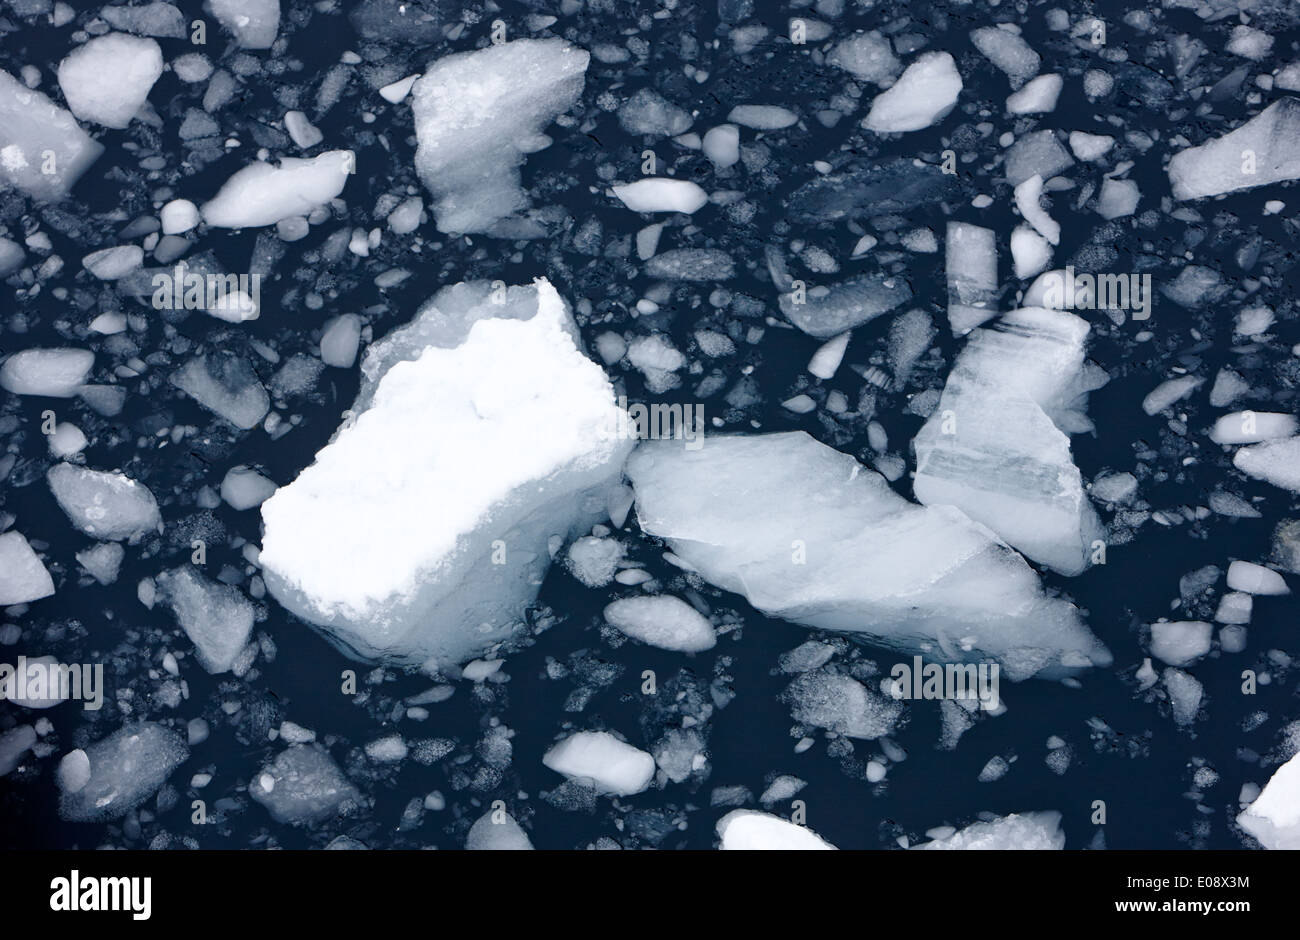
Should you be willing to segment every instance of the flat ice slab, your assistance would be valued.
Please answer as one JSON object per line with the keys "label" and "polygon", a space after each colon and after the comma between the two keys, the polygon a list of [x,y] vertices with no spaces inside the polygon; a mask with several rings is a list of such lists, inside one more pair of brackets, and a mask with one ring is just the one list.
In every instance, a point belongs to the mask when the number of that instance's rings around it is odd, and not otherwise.
{"label": "flat ice slab", "polygon": [[[157,723],[147,721],[129,724],[83,750],[88,763],[89,777],[84,780],[84,773],[60,777],[64,788],[61,793],[59,812],[63,819],[76,822],[87,822],[119,818],[145,801],[165,782],[173,770],[189,756],[188,745],[177,733]],[[67,787],[74,783],[82,784],[74,790]]]}
{"label": "flat ice slab", "polygon": [[76,528],[88,535],[104,541],[133,540],[158,529],[162,519],[154,495],[145,485],[116,472],[100,471],[61,462],[46,473],[49,486],[59,505]]}
{"label": "flat ice slab", "polygon": [[601,368],[582,354],[566,304],[546,280],[496,292],[488,283],[460,284],[440,292],[412,323],[369,349],[362,364],[362,385],[351,416],[306,470],[261,505],[266,530],[260,556],[269,589],[282,604],[362,658],[417,664],[431,658],[466,662],[517,631],[551,561],[550,538],[580,535],[606,513],[608,488],[616,484],[632,441],[619,438],[613,389]]}
{"label": "flat ice slab", "polygon": [[655,760],[650,754],[624,742],[607,732],[579,732],[554,745],[542,758],[546,767],[571,779],[591,780],[601,792],[622,796],[638,793],[650,786],[655,770]]}
{"label": "flat ice slab", "polygon": [[1267,849],[1300,849],[1300,754],[1296,754],[1276,770],[1255,801],[1237,817],[1237,823]]}
{"label": "flat ice slab", "polygon": [[541,133],[544,127],[573,105],[583,90],[589,53],[559,38],[518,40],[473,51],[448,55],[434,62],[413,87],[411,100],[417,137],[416,170],[435,198],[433,209],[439,231],[459,233],[488,232],[495,223],[526,208],[529,202],[520,184],[520,166],[527,155],[550,143]]}
{"label": "flat ice slab", "polygon": [[926,654],[942,662],[994,657],[1013,681],[1041,672],[1111,663],[1110,653],[1089,633],[1072,604],[1047,596],[1027,563],[987,529],[950,506],[921,507],[896,494],[880,475],[802,432],[777,434],[711,437],[704,448],[690,452],[674,441],[644,441],[627,463],[642,529],[667,540],[676,555],[716,586],[744,595],[756,608],[770,615],[814,627],[860,634],[881,645]]}
{"label": "flat ice slab", "polygon": [[6,72],[0,70],[0,178],[32,198],[40,200],[64,199],[79,178],[102,153],[104,148],[81,128],[72,115],[39,91],[30,89]]}
{"label": "flat ice slab", "polygon": [[1233,131],[1197,147],[1189,148],[1174,155],[1169,161],[1168,172],[1174,197],[1179,200],[1191,200],[1300,178],[1300,98],[1288,97],[1276,101],[1262,112]]}
{"label": "flat ice slab", "polygon": [[801,850],[830,850],[835,848],[811,830],[771,814],[742,809],[732,811],[721,818],[715,827],[721,841],[720,848],[724,850],[771,850],[778,851]]}
{"label": "flat ice slab", "polygon": [[203,219],[211,226],[227,228],[259,227],[273,225],[284,219],[307,214],[338,196],[343,190],[355,167],[355,156],[351,151],[333,150],[311,159],[284,157],[278,167],[261,161],[249,164],[232,175],[213,198],[202,206]]}
{"label": "flat ice slab", "polygon": [[990,326],[974,331],[955,362],[938,406],[915,439],[917,465],[913,491],[922,504],[955,506],[1031,559],[1071,576],[1085,570],[1104,530],[1083,489],[1081,476],[1071,457],[1069,437],[1062,427],[1083,427],[1076,399],[1089,388],[1090,378],[1084,370],[1084,344],[1089,324],[1073,314],[1041,308],[1027,308],[1010,312]]}

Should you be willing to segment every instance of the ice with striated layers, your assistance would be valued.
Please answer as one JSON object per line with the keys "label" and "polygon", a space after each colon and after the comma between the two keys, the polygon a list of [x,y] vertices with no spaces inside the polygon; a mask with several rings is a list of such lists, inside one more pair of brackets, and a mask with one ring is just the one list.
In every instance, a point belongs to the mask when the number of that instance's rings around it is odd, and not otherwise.
{"label": "ice with striated layers", "polygon": [[627,462],[642,530],[667,540],[676,556],[714,585],[744,595],[759,611],[804,625],[856,634],[871,642],[948,661],[996,659],[1011,680],[1111,663],[1110,653],[1089,633],[1072,604],[1046,596],[1033,569],[988,529],[949,506],[919,507],[895,493],[880,475],[802,432],[711,437],[706,447],[690,452],[674,441],[645,441]]}
{"label": "ice with striated layers", "polygon": [[607,514],[608,495],[632,442],[619,437],[614,391],[603,371],[582,353],[568,307],[546,279],[531,287],[496,288],[485,282],[460,284],[441,291],[410,323],[370,349],[363,362],[361,387],[351,415],[305,471],[261,505],[265,534],[260,557],[269,589],[286,608],[324,630],[347,651],[363,658],[413,664],[431,660],[464,662],[515,633],[551,561],[552,540],[580,535]]}
{"label": "ice with striated layers", "polygon": [[1041,308],[1026,308],[1008,313],[989,327],[975,330],[953,366],[939,404],[915,439],[917,462],[914,493],[923,504],[954,506],[1031,559],[1072,576],[1087,568],[1103,535],[1101,524],[1083,489],[1081,474],[1073,462],[1068,432],[1092,427],[1081,409],[1085,393],[1099,384],[1097,376],[1084,365],[1084,346],[1089,324],[1073,314]]}

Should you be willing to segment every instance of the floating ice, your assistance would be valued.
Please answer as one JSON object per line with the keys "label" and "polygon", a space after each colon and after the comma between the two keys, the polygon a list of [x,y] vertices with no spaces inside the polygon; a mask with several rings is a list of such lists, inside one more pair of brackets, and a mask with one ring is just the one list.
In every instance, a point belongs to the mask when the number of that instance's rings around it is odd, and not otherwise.
{"label": "floating ice", "polygon": [[688,451],[668,441],[644,441],[627,463],[643,531],[667,539],[675,554],[714,585],[742,594],[764,613],[814,627],[861,634],[882,645],[950,660],[995,656],[1016,681],[1043,670],[1110,664],[1110,655],[1083,626],[1073,605],[1045,596],[1032,569],[992,534],[951,507],[918,507],[894,493],[879,475],[801,432],[749,436],[715,436],[700,450]]}
{"label": "floating ice", "polygon": [[24,756],[37,742],[37,734],[31,725],[20,725],[0,733],[0,777],[4,777],[15,770]]}
{"label": "floating ice", "polygon": [[27,603],[53,595],[55,591],[52,579],[44,565],[21,533],[10,531],[0,534],[0,607]]}
{"label": "floating ice", "polygon": [[838,43],[827,56],[827,62],[849,72],[860,81],[867,81],[883,86],[891,84],[902,68],[902,64],[894,54],[889,40],[876,31],[856,34]]}
{"label": "floating ice", "polygon": [[268,586],[280,602],[360,656],[418,663],[434,656],[464,662],[515,631],[550,562],[549,539],[587,530],[605,511],[607,489],[615,483],[631,441],[617,439],[617,413],[612,387],[601,369],[579,351],[567,306],[547,280],[534,286],[496,290],[486,283],[460,284],[439,293],[411,324],[370,348],[362,365],[363,383],[352,414],[310,467],[261,506],[266,530],[260,558]]}
{"label": "floating ice", "polygon": [[1007,75],[1013,88],[1019,89],[1038,72],[1041,60],[1039,56],[1017,32],[996,26],[974,29],[970,35],[971,41],[982,54]]}
{"label": "floating ice", "polygon": [[248,786],[248,794],[256,802],[262,804],[277,822],[302,826],[313,825],[339,815],[346,815],[361,806],[362,796],[341,772],[328,753],[319,744],[292,744],[254,775]]}
{"label": "floating ice", "polygon": [[1300,850],[1300,754],[1296,754],[1276,770],[1259,795],[1237,818],[1238,824],[1266,848],[1276,850]]}
{"label": "floating ice", "polygon": [[858,277],[831,285],[818,285],[807,288],[801,295],[792,291],[782,292],[778,301],[781,310],[789,320],[810,336],[821,339],[827,339],[859,326],[908,302],[913,296],[911,286],[903,277],[875,274]]}
{"label": "floating ice", "polygon": [[693,249],[685,248],[663,252],[648,260],[645,266],[645,272],[648,276],[665,280],[698,281],[728,280],[735,275],[734,261],[726,252],[715,249]]}
{"label": "floating ice", "polygon": [[311,159],[284,157],[277,168],[263,161],[253,162],[232,175],[213,198],[202,206],[203,219],[211,226],[226,228],[256,227],[273,225],[285,219],[307,214],[338,196],[355,168],[353,151],[333,150]]}
{"label": "floating ice", "polygon": [[847,219],[868,218],[897,213],[906,213],[953,198],[961,191],[955,175],[944,173],[939,166],[904,158],[897,158],[887,161],[863,161],[840,173],[821,176],[800,187],[786,201],[795,222],[825,225]]}
{"label": "floating ice", "polygon": [[607,605],[604,611],[605,620],[624,634],[652,646],[668,650],[693,653],[713,648],[716,643],[716,636],[711,623],[691,606],[678,598],[666,595],[628,598],[617,600]]}
{"label": "floating ice", "polygon": [[434,62],[412,88],[412,102],[417,138],[416,169],[436,200],[434,208],[439,231],[459,233],[488,232],[495,223],[526,208],[529,202],[521,187],[519,168],[526,155],[547,145],[541,129],[572,106],[583,90],[589,53],[557,38],[516,40],[473,51],[448,55]]}
{"label": "floating ice", "polygon": [[626,796],[641,792],[649,786],[655,773],[655,762],[651,755],[620,740],[609,732],[589,732],[575,733],[550,748],[543,757],[543,764],[550,769],[571,779],[592,781],[599,791],[620,796]]}
{"label": "floating ice", "polygon": [[1298,428],[1296,416],[1290,414],[1248,411],[1228,414],[1219,418],[1210,432],[1210,439],[1221,444],[1245,444],[1290,437],[1296,435]]}
{"label": "floating ice", "polygon": [[279,0],[208,0],[209,8],[218,21],[233,33],[239,46],[246,49],[266,49],[272,46],[278,33],[281,13]]}
{"label": "floating ice", "polygon": [[1007,815],[992,821],[975,823],[949,836],[914,846],[920,850],[1059,850],[1064,848],[1065,836],[1060,830],[1061,813],[1053,811]]}
{"label": "floating ice", "polygon": [[1014,115],[1046,113],[1054,111],[1063,85],[1063,76],[1053,74],[1039,76],[1031,80],[1022,88],[1008,97],[1006,103],[1007,112]]}
{"label": "floating ice", "polygon": [[994,230],[963,222],[948,222],[945,242],[949,324],[954,336],[963,335],[997,314],[998,282],[996,236]]}
{"label": "floating ice", "polygon": [[936,123],[952,110],[962,89],[962,80],[951,55],[944,52],[931,52],[922,55],[906,69],[896,83],[875,98],[862,126],[879,133],[893,133],[920,130]]}
{"label": "floating ice", "polygon": [[94,363],[94,353],[88,350],[67,348],[63,349],[25,349],[10,355],[0,367],[0,386],[13,394],[65,398],[76,395],[87,378]]}
{"label": "floating ice", "polygon": [[658,137],[676,136],[685,133],[693,122],[689,113],[673,104],[652,89],[642,88],[636,92],[619,108],[618,117],[621,126],[630,134]]}
{"label": "floating ice", "polygon": [[915,439],[917,470],[913,486],[917,499],[926,505],[953,505],[975,521],[984,524],[1026,556],[1066,574],[1078,574],[1087,567],[1103,528],[1083,490],[1081,476],[1071,457],[1067,429],[1077,429],[1077,398],[1094,386],[1085,368],[1084,346],[1089,324],[1073,314],[1039,308],[1025,308],[1008,313],[993,325],[974,332],[955,363],[938,406]]}
{"label": "floating ice", "polygon": [[221,498],[235,509],[240,511],[258,507],[269,498],[277,488],[275,483],[250,468],[240,466],[229,469],[222,481],[220,489]]}
{"label": "floating ice", "polygon": [[[157,723],[145,721],[126,725],[112,734],[85,748],[85,755],[89,768],[89,776],[79,788],[61,789],[59,812],[63,819],[75,822],[88,822],[119,818],[145,801],[163,784],[174,769],[188,757],[190,751],[184,740],[175,732]],[[84,771],[59,777],[61,783],[74,784],[81,781]]]}
{"label": "floating ice", "polygon": [[1037,173],[1046,181],[1072,166],[1074,161],[1052,130],[1043,130],[1021,136],[1007,151],[1004,171],[1008,181],[1014,188]]}
{"label": "floating ice", "polygon": [[1211,647],[1212,624],[1199,621],[1181,621],[1177,622],[1159,622],[1151,625],[1151,638],[1150,651],[1152,655],[1171,666],[1184,667],[1193,663],[1208,653]]}
{"label": "floating ice", "polygon": [[57,106],[43,93],[28,88],[8,73],[0,70],[0,179],[36,200],[52,200],[64,198],[83,173],[102,154],[104,147],[83,131],[69,112]]}
{"label": "floating ice", "polygon": [[694,182],[653,177],[649,177],[627,184],[613,186],[613,192],[628,208],[638,212],[669,212],[694,213],[708,202],[708,195]]}
{"label": "floating ice", "polygon": [[1181,376],[1162,383],[1143,399],[1142,408],[1147,415],[1155,415],[1188,396],[1205,381],[1197,376]]}
{"label": "floating ice", "polygon": [[195,646],[199,661],[208,673],[219,674],[232,669],[248,641],[254,621],[254,608],[236,587],[210,581],[186,565],[159,574],[157,584],[163,598],[171,607],[179,624]]}
{"label": "floating ice", "polygon": [[471,827],[467,835],[465,848],[472,851],[495,850],[532,850],[534,847],[526,833],[509,814],[493,809],[482,815]]}
{"label": "floating ice", "polygon": [[120,544],[113,542],[102,542],[75,554],[78,563],[100,583],[107,585],[116,581],[120,567],[125,555],[125,550]]}
{"label": "floating ice", "polygon": [[721,168],[730,167],[739,161],[740,157],[739,143],[740,139],[739,130],[734,124],[723,124],[712,128],[704,134],[702,141],[702,149],[706,157],[717,166]]}
{"label": "floating ice", "polygon": [[828,850],[836,848],[811,830],[771,814],[744,809],[731,811],[718,821],[716,830],[721,840],[720,848],[724,850]]}
{"label": "floating ice", "polygon": [[118,280],[140,268],[143,260],[143,250],[137,245],[120,245],[94,252],[83,258],[83,266],[94,276],[102,280]]}
{"label": "floating ice", "polygon": [[823,670],[802,674],[792,682],[784,694],[792,706],[792,717],[799,723],[821,728],[855,739],[874,740],[893,733],[904,711],[903,705],[872,690],[850,677]]}
{"label": "floating ice", "polygon": [[1044,238],[1052,245],[1059,245],[1061,229],[1059,223],[1053,220],[1046,210],[1042,208],[1040,201],[1043,191],[1043,178],[1036,174],[1015,187],[1014,192],[1016,207],[1027,222]]}
{"label": "floating ice", "polygon": [[795,113],[779,106],[747,104],[733,107],[726,118],[729,122],[760,131],[769,131],[781,129],[795,124],[798,119]]}
{"label": "floating ice", "polygon": [[361,325],[360,318],[354,314],[343,314],[327,323],[323,331],[320,343],[321,360],[328,366],[343,368],[349,368],[354,364],[360,341]]}
{"label": "floating ice", "polygon": [[171,383],[194,398],[199,404],[243,430],[248,430],[256,426],[266,414],[270,406],[269,396],[254,371],[247,361],[225,349],[205,356],[196,356],[170,377]]}
{"label": "floating ice", "polygon": [[1167,168],[1174,197],[1179,200],[1191,200],[1300,178],[1300,104],[1300,99],[1288,97],[1275,102],[1262,112],[1233,131],[1200,146],[1184,150],[1171,157]]}
{"label": "floating ice", "polygon": [[1233,460],[1234,466],[1248,475],[1296,493],[1300,493],[1300,436],[1242,448],[1235,453]]}
{"label": "floating ice", "polygon": [[110,33],[90,40],[70,53],[58,66],[58,82],[71,111],[79,119],[92,121],[111,128],[124,129],[145,103],[151,89],[164,70],[161,48],[155,40],[118,33]]}
{"label": "floating ice", "polygon": [[1045,269],[1051,261],[1052,253],[1050,242],[1027,225],[1019,225],[1011,234],[1010,245],[1014,269],[1016,277],[1023,280],[1032,277]]}
{"label": "floating ice", "polygon": [[1260,596],[1275,596],[1289,594],[1290,590],[1282,576],[1271,569],[1241,560],[1233,560],[1229,566],[1227,576],[1228,587],[1233,590]]}
{"label": "floating ice", "polygon": [[1204,691],[1203,684],[1187,673],[1177,668],[1169,667],[1160,675],[1169,698],[1172,713],[1175,723],[1181,727],[1187,727],[1193,723],[1200,708]]}
{"label": "floating ice", "polygon": [[74,794],[83,789],[91,779],[91,768],[88,756],[84,750],[78,748],[69,752],[61,759],[56,772],[56,781],[61,792]]}
{"label": "floating ice", "polygon": [[162,521],[155,497],[146,486],[119,473],[107,471],[98,471],[61,462],[47,472],[47,482],[60,507],[79,530],[100,540],[119,541],[138,538],[156,530]]}

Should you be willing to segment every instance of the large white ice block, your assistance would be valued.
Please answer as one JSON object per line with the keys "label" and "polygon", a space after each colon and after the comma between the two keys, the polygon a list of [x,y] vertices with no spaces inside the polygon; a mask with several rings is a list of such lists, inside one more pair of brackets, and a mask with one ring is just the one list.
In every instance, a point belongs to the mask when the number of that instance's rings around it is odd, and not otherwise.
{"label": "large white ice block", "polygon": [[628,461],[641,529],[668,540],[675,554],[715,585],[741,594],[764,613],[810,626],[856,634],[876,644],[926,655],[940,662],[995,658],[1011,680],[1110,663],[1110,653],[1090,634],[1072,604],[1046,595],[1029,565],[986,528],[949,506],[921,507],[901,497],[878,474],[802,432],[746,436],[713,436],[704,447],[691,452],[674,441],[644,441]]}
{"label": "large white ice block", "polygon": [[939,404],[915,439],[917,464],[913,493],[925,505],[953,505],[1033,560],[1070,575],[1084,571],[1104,530],[1083,489],[1081,474],[1072,461],[1067,430],[1088,426],[1080,407],[1083,395],[1098,382],[1084,366],[1084,344],[1089,324],[1071,313],[1040,308],[1026,308],[1010,312],[988,327],[975,330],[953,366]]}
{"label": "large white ice block", "polygon": [[88,135],[69,112],[58,106],[42,92],[30,89],[6,72],[0,70],[0,180],[35,199],[51,200],[64,198],[81,175],[103,152],[103,146]]}
{"label": "large white ice block", "polygon": [[352,413],[312,465],[262,505],[265,534],[261,555],[268,586],[281,603],[363,658],[414,664],[430,659],[464,662],[515,632],[551,561],[548,543],[552,536],[572,537],[605,516],[608,488],[615,485],[632,441],[619,438],[614,391],[601,368],[581,353],[567,305],[544,278],[532,286],[496,291],[487,283],[460,284],[440,292],[412,323],[370,349],[362,365],[362,385]]}
{"label": "large white ice block", "polygon": [[1277,769],[1257,798],[1237,818],[1238,824],[1268,849],[1300,849],[1300,753]]}
{"label": "large white ice block", "polygon": [[1182,150],[1169,160],[1168,173],[1174,197],[1179,200],[1191,200],[1300,178],[1300,98],[1288,97],[1276,101],[1262,112],[1236,129],[1203,145]]}

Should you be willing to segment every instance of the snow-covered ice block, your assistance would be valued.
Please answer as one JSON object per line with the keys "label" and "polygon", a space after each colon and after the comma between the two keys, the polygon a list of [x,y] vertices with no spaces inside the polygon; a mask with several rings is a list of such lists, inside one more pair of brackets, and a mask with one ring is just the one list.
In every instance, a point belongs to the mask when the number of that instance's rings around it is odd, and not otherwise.
{"label": "snow-covered ice block", "polygon": [[77,118],[117,129],[126,128],[146,101],[153,86],[163,72],[163,57],[158,43],[152,39],[117,33],[110,33],[90,40],[70,53],[58,66],[58,82],[71,111]]}
{"label": "snow-covered ice block", "polygon": [[996,315],[998,286],[996,235],[993,230],[967,223],[949,221],[945,242],[945,258],[948,299],[947,311],[953,336],[962,335]]}
{"label": "snow-covered ice block", "polygon": [[641,528],[668,541],[675,554],[711,583],[743,595],[760,611],[805,625],[856,634],[878,644],[951,661],[993,656],[1014,681],[1045,670],[1049,674],[1112,661],[1109,653],[1081,623],[1078,611],[1065,601],[1048,597],[1026,562],[985,528],[949,506],[921,507],[902,498],[879,475],[801,432],[746,436],[715,436],[700,450],[688,451],[670,441],[644,441],[628,461]]}
{"label": "snow-covered ice block", "polygon": [[1008,114],[1027,114],[1046,113],[1054,110],[1063,87],[1062,75],[1048,74],[1036,77],[1019,90],[1008,97],[1006,103]]}
{"label": "snow-covered ice block", "polygon": [[1238,824],[1266,848],[1274,850],[1300,850],[1300,754],[1296,754],[1276,770],[1257,798],[1237,817]]}
{"label": "snow-covered ice block", "polygon": [[602,369],[582,354],[567,306],[549,282],[539,279],[534,286],[497,291],[485,282],[457,285],[440,292],[411,323],[370,348],[362,364],[362,384],[351,415],[310,467],[261,506],[266,531],[260,556],[268,586],[280,602],[358,656],[417,664],[432,657],[463,663],[515,632],[550,563],[549,539],[580,534],[604,516],[609,491],[633,442],[619,439],[614,391]]}
{"label": "snow-covered ice block", "polygon": [[192,397],[201,405],[244,431],[256,426],[266,414],[270,406],[269,396],[249,363],[226,349],[204,356],[195,356],[170,377],[171,383]]}
{"label": "snow-covered ice block", "polygon": [[592,781],[601,792],[622,796],[626,796],[641,792],[649,786],[655,774],[655,761],[650,754],[624,742],[608,732],[588,732],[577,732],[551,747],[543,757],[543,764],[550,769],[571,779]]}
{"label": "snow-covered ice block", "polygon": [[53,581],[44,565],[21,533],[14,531],[0,533],[0,607],[26,603],[50,596],[55,592]]}
{"label": "snow-covered ice block", "polygon": [[1007,75],[1013,88],[1017,90],[1037,74],[1041,61],[1040,57],[1017,32],[996,26],[976,28],[970,35],[971,41],[984,56]]}
{"label": "snow-covered ice block", "polygon": [[530,850],[534,848],[527,835],[510,814],[492,809],[482,815],[471,827],[467,835],[465,849],[473,851],[497,851]]}
{"label": "snow-covered ice block", "polygon": [[1235,467],[1250,476],[1296,493],[1300,493],[1300,436],[1285,439],[1242,448],[1232,458]]}
{"label": "snow-covered ice block", "polygon": [[98,13],[115,29],[142,35],[178,39],[184,39],[188,37],[186,19],[179,9],[170,3],[155,1],[134,6],[104,6]]}
{"label": "snow-covered ice block", "polygon": [[0,386],[13,394],[65,398],[75,396],[89,375],[94,363],[94,353],[89,350],[70,348],[23,349],[8,357],[0,368]]}
{"label": "snow-covered ice block", "polygon": [[277,36],[281,17],[280,0],[207,0],[207,4],[213,16],[233,33],[239,46],[246,49],[266,49],[272,46]]}
{"label": "snow-covered ice block", "polygon": [[721,842],[720,848],[724,850],[830,850],[836,848],[810,829],[771,814],[741,809],[725,814],[715,826]]}
{"label": "snow-covered ice block", "polygon": [[689,181],[649,177],[627,184],[613,186],[613,192],[628,208],[638,212],[676,212],[692,214],[708,202],[708,195],[696,184]]}
{"label": "snow-covered ice block", "polygon": [[102,542],[76,553],[75,557],[79,564],[100,583],[106,585],[116,581],[125,553],[124,548],[117,542]]}
{"label": "snow-covered ice block", "polygon": [[[130,724],[84,749],[89,766],[89,778],[77,789],[64,788],[61,792],[59,812],[63,819],[74,822],[88,822],[119,818],[145,801],[165,782],[175,768],[189,756],[188,744],[177,733],[155,722],[144,721]],[[75,775],[67,783],[78,782],[80,775]]]}
{"label": "snow-covered ice block", "polygon": [[344,776],[328,753],[318,743],[290,745],[260,770],[248,784],[248,795],[263,806],[278,823],[306,826],[322,822],[335,816],[350,814],[362,804],[362,796],[355,786]]}
{"label": "snow-covered ice block", "polygon": [[1061,814],[1055,810],[1008,815],[992,821],[975,823],[947,837],[914,846],[917,850],[1059,850],[1064,848],[1065,836],[1060,830]]}
{"label": "snow-covered ice block", "polygon": [[220,488],[221,498],[237,510],[246,510],[259,506],[276,491],[276,484],[252,469],[240,466],[231,468],[223,479]]}
{"label": "snow-covered ice block", "polygon": [[878,133],[894,133],[914,131],[931,126],[948,114],[955,105],[962,87],[962,80],[951,55],[945,52],[930,52],[922,55],[908,67],[893,85],[874,99],[863,126]]}
{"label": "snow-covered ice block", "polygon": [[306,215],[338,196],[355,170],[355,155],[350,150],[332,150],[310,159],[284,157],[278,167],[262,161],[253,162],[232,175],[213,198],[201,207],[203,219],[211,226],[229,228],[270,226],[290,217]]}
{"label": "snow-covered ice block", "polygon": [[1200,708],[1204,695],[1204,688],[1201,682],[1186,672],[1173,667],[1168,667],[1160,675],[1168,696],[1173,720],[1181,727],[1190,726],[1195,720]]}
{"label": "snow-covered ice block", "polygon": [[1010,312],[992,325],[974,332],[953,366],[939,404],[915,439],[917,462],[914,491],[918,500],[928,505],[952,505],[989,528],[1028,557],[1071,576],[1085,570],[1104,531],[1083,489],[1080,472],[1072,461],[1067,430],[1080,428],[1079,397],[1095,385],[1084,366],[1084,344],[1090,326],[1075,314],[1038,308],[1026,308]]}
{"label": "snow-covered ice block", "polygon": [[694,653],[713,648],[716,644],[716,636],[711,623],[691,606],[678,598],[666,595],[625,598],[615,601],[606,606],[604,613],[605,620],[624,634],[652,646],[668,650]]}
{"label": "snow-covered ice block", "polygon": [[144,484],[112,471],[98,471],[62,462],[47,471],[47,482],[60,507],[78,530],[97,539],[111,541],[134,539],[157,530],[162,518],[154,495]]}
{"label": "snow-covered ice block", "polygon": [[828,730],[851,738],[873,740],[892,734],[904,711],[902,704],[871,689],[851,677],[825,670],[803,673],[793,681],[782,695],[792,705],[792,716],[796,722]]}
{"label": "snow-covered ice block", "polygon": [[894,54],[890,41],[877,31],[857,33],[838,43],[826,57],[828,63],[849,72],[860,81],[867,81],[884,86],[890,85],[901,70],[903,65]]}
{"label": "snow-covered ice block", "polygon": [[0,179],[34,199],[51,200],[63,198],[86,170],[102,153],[104,148],[80,128],[73,116],[39,91],[28,88],[7,72],[0,71]]}
{"label": "snow-covered ice block", "polygon": [[411,98],[417,138],[416,170],[435,198],[434,212],[439,231],[458,233],[487,232],[497,222],[526,208],[529,202],[520,184],[520,167],[526,156],[549,143],[541,130],[573,105],[583,90],[589,53],[558,38],[518,40],[439,58],[414,85]]}
{"label": "snow-covered ice block", "polygon": [[251,633],[255,615],[252,603],[235,587],[211,581],[196,572],[189,566],[182,566],[159,574],[157,584],[162,597],[172,609],[177,621],[195,646],[199,661],[210,674],[219,674],[229,671],[235,664],[246,644]]}
{"label": "snow-covered ice block", "polygon": [[1191,200],[1300,178],[1300,98],[1287,97],[1275,102],[1262,112],[1233,131],[1199,146],[1180,151],[1171,158],[1167,168],[1174,197],[1179,200]]}

